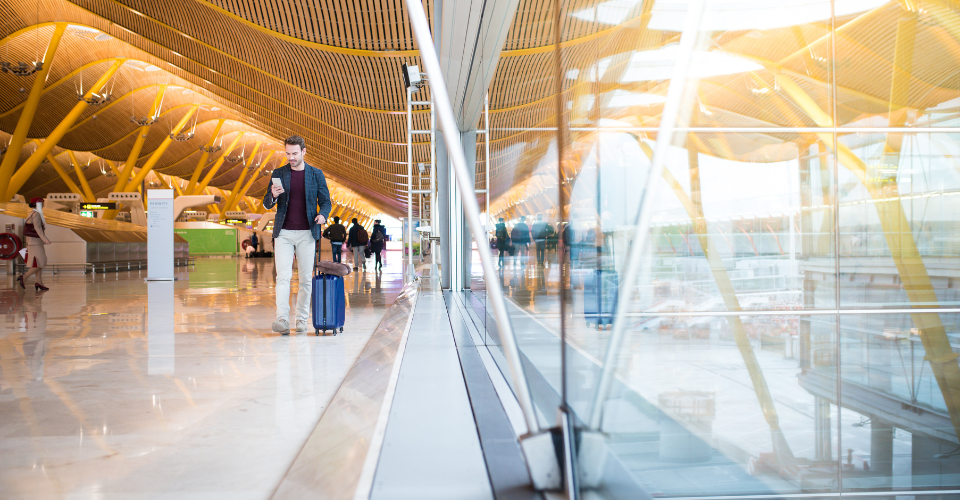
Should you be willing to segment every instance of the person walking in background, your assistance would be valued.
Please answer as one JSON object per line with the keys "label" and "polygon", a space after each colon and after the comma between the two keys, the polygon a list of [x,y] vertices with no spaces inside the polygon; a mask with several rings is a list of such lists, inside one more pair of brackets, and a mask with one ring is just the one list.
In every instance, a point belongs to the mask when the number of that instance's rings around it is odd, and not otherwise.
{"label": "person walking in background", "polygon": [[572,265],[570,266],[575,266],[578,261],[577,248],[576,233],[571,224],[564,221],[562,230],[560,232],[563,245],[564,246],[563,251],[566,257]]}
{"label": "person walking in background", "polygon": [[357,270],[362,267],[365,271],[365,261],[364,250],[369,240],[369,236],[365,229],[359,224],[357,218],[353,218],[351,221],[352,224],[349,230],[347,244],[353,252],[354,264],[353,270]]}
{"label": "person walking in background", "polygon": [[25,280],[36,273],[36,281],[34,285],[37,291],[50,289],[42,283],[42,269],[48,264],[44,246],[52,243],[45,234],[45,220],[42,212],[43,198],[34,198],[29,202],[30,211],[24,223],[23,234],[25,238],[27,254],[25,260],[27,271],[17,278],[22,289],[25,289]]}
{"label": "person walking in background", "polygon": [[267,209],[278,206],[273,230],[276,277],[276,294],[277,318],[272,325],[273,331],[289,336],[290,286],[294,256],[298,263],[299,285],[296,313],[296,332],[306,332],[310,323],[310,305],[316,245],[321,236],[321,229],[332,206],[324,175],[321,170],[305,163],[304,158],[306,152],[304,138],[297,136],[285,138],[285,153],[289,163],[274,170],[271,176],[271,184],[263,199],[263,206]]}
{"label": "person walking in background", "polygon": [[259,245],[259,240],[257,235],[255,231],[254,231],[251,238],[251,245],[253,248],[253,252],[255,253],[259,251],[258,247]]}
{"label": "person walking in background", "polygon": [[528,246],[530,242],[530,228],[526,223],[526,216],[521,216],[520,222],[515,225],[511,232],[512,245],[513,243],[516,247],[516,253],[514,257],[514,263],[519,258],[522,267],[525,267],[527,263],[528,251]]}
{"label": "person walking in background", "polygon": [[550,227],[547,223],[543,222],[543,214],[538,214],[535,222],[532,227],[532,232],[536,250],[537,265],[541,267],[545,267],[545,257],[548,237],[550,232]]}
{"label": "person walking in background", "polygon": [[382,269],[382,257],[381,253],[384,248],[386,240],[386,228],[381,223],[381,219],[376,219],[373,227],[370,242],[371,250],[375,258],[375,269]]}
{"label": "person walking in background", "polygon": [[501,217],[498,221],[495,232],[497,249],[499,250],[498,267],[502,268],[504,263],[504,257],[509,248],[509,239],[508,232],[506,228],[505,219]]}
{"label": "person walking in background", "polygon": [[340,222],[340,218],[337,216],[333,216],[333,224],[330,224],[324,231],[322,236],[330,240],[332,249],[332,258],[333,262],[342,263],[342,247],[347,238],[347,233],[345,228]]}

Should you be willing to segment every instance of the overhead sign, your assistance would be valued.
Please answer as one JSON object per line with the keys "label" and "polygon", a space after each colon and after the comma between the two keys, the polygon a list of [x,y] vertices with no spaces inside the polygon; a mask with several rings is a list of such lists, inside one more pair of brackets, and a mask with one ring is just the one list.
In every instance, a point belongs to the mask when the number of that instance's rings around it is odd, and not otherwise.
{"label": "overhead sign", "polygon": [[114,210],[118,209],[118,204],[114,202],[104,202],[100,203],[80,203],[80,209],[83,210],[93,211],[94,210]]}

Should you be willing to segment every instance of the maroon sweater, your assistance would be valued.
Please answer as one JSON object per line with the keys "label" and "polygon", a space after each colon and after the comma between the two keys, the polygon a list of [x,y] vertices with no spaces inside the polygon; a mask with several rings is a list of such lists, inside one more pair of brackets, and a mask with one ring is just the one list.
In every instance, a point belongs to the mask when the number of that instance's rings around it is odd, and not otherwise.
{"label": "maroon sweater", "polygon": [[305,186],[305,169],[299,171],[295,170],[291,170],[291,185],[288,193],[288,205],[282,229],[287,230],[309,230],[310,226],[307,216]]}

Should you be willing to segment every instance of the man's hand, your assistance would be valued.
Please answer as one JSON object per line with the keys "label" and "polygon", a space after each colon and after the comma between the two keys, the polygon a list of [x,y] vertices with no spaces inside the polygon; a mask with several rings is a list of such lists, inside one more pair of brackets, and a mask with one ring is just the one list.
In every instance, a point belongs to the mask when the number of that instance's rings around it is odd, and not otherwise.
{"label": "man's hand", "polygon": [[326,222],[326,218],[321,214],[318,214],[316,218],[315,217],[315,222],[318,224],[323,224]]}
{"label": "man's hand", "polygon": [[272,184],[271,188],[271,192],[274,199],[278,198],[280,194],[284,193],[284,190],[282,186],[278,184]]}

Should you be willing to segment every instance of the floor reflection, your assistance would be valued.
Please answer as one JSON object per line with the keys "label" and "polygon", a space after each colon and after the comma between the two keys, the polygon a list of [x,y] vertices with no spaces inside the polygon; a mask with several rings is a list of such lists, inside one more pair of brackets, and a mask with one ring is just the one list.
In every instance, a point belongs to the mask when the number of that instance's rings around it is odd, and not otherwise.
{"label": "floor reflection", "polygon": [[38,294],[15,287],[11,276],[0,284],[0,458],[0,490],[4,498],[137,495],[172,496],[213,494],[233,498],[264,498],[269,496],[383,315],[403,287],[399,253],[387,252],[383,271],[361,271],[346,278],[347,318],[343,335],[314,337],[313,331],[282,338],[269,330],[274,312],[275,271],[272,259],[198,259],[195,267],[177,269],[178,282],[145,282],[146,270],[92,275],[58,274],[47,279],[52,290]]}

